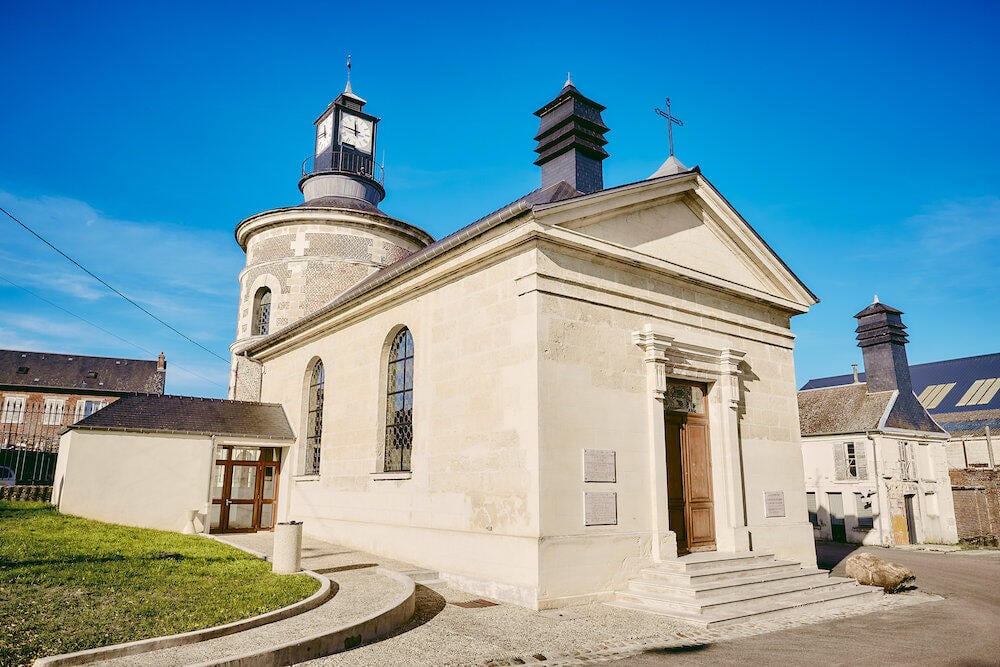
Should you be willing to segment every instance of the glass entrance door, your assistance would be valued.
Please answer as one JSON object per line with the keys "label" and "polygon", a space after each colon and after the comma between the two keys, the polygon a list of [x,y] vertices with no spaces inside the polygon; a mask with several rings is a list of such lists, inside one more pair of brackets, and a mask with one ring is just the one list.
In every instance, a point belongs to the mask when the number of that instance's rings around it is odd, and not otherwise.
{"label": "glass entrance door", "polygon": [[211,532],[252,532],[272,529],[274,521],[280,462],[280,449],[227,446],[218,446],[215,451],[215,465],[213,475],[212,493]]}

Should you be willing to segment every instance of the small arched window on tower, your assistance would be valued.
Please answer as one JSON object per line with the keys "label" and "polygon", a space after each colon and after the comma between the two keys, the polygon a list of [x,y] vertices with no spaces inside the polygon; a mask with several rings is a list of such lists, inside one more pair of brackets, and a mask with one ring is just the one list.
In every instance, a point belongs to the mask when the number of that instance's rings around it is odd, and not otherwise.
{"label": "small arched window on tower", "polygon": [[413,339],[408,329],[403,328],[396,334],[389,348],[387,368],[387,384],[385,454],[384,471],[389,472],[410,470],[413,429],[412,421],[413,403],[413,364],[414,358]]}
{"label": "small arched window on tower", "polygon": [[323,413],[325,374],[322,361],[317,360],[311,370],[308,394],[306,429],[305,474],[319,474],[320,469]]}
{"label": "small arched window on tower", "polygon": [[267,335],[269,331],[269,325],[271,310],[271,290],[266,287],[261,287],[257,292],[254,298],[253,312],[252,335]]}

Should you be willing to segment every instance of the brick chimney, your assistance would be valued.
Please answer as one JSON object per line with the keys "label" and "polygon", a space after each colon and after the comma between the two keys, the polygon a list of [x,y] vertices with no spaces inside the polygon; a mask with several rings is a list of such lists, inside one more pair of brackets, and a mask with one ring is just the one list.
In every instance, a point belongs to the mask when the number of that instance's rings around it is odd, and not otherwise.
{"label": "brick chimney", "polygon": [[858,346],[862,348],[867,386],[869,392],[898,390],[902,396],[912,395],[912,385],[905,347],[908,339],[901,317],[903,312],[879,302],[876,295],[875,302],[854,316],[858,321],[857,334]]}
{"label": "brick chimney", "polygon": [[535,112],[540,119],[540,127],[535,139],[539,143],[534,151],[540,155],[534,163],[542,168],[542,188],[548,187],[564,181],[583,194],[603,190],[603,178],[602,161],[609,155],[602,147],[608,143],[603,136],[610,129],[602,122],[601,113],[606,108],[582,95],[568,78],[566,83],[556,98]]}
{"label": "brick chimney", "polygon": [[165,372],[166,368],[166,362],[164,352],[160,352],[157,361],[157,371]]}

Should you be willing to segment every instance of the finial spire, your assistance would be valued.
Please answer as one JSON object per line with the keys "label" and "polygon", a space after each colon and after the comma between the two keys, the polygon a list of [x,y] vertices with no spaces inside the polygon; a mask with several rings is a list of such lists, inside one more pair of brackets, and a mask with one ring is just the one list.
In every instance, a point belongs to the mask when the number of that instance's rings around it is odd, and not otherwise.
{"label": "finial spire", "polygon": [[877,294],[875,294],[873,303],[879,303],[879,298]]}
{"label": "finial spire", "polygon": [[344,93],[353,93],[351,85],[351,54],[348,54],[346,63],[347,73],[347,81]]}
{"label": "finial spire", "polygon": [[672,128],[673,124],[683,127],[683,121],[671,115],[671,106],[670,97],[665,98],[666,109],[665,111],[658,108],[654,108],[654,111],[660,116],[667,120],[668,132],[669,156],[674,156],[674,150]]}
{"label": "finial spire", "polygon": [[571,73],[567,71],[567,79],[564,85],[564,87],[573,85],[573,83],[571,79]]}

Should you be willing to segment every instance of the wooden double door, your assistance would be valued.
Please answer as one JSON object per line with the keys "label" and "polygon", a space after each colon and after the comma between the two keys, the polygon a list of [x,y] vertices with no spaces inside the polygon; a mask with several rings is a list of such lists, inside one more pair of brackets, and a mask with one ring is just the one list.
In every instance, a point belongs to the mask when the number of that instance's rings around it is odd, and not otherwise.
{"label": "wooden double door", "polygon": [[665,430],[669,525],[676,535],[679,554],[701,551],[712,551],[716,549],[711,456],[707,407],[704,387],[699,385],[680,385],[694,390],[694,401],[689,401],[684,410],[672,410],[669,401],[664,412]]}
{"label": "wooden double door", "polygon": [[215,448],[215,461],[212,484],[212,499],[210,529],[213,533],[253,532],[273,528],[276,514],[278,481],[280,465],[280,448],[220,446]]}

